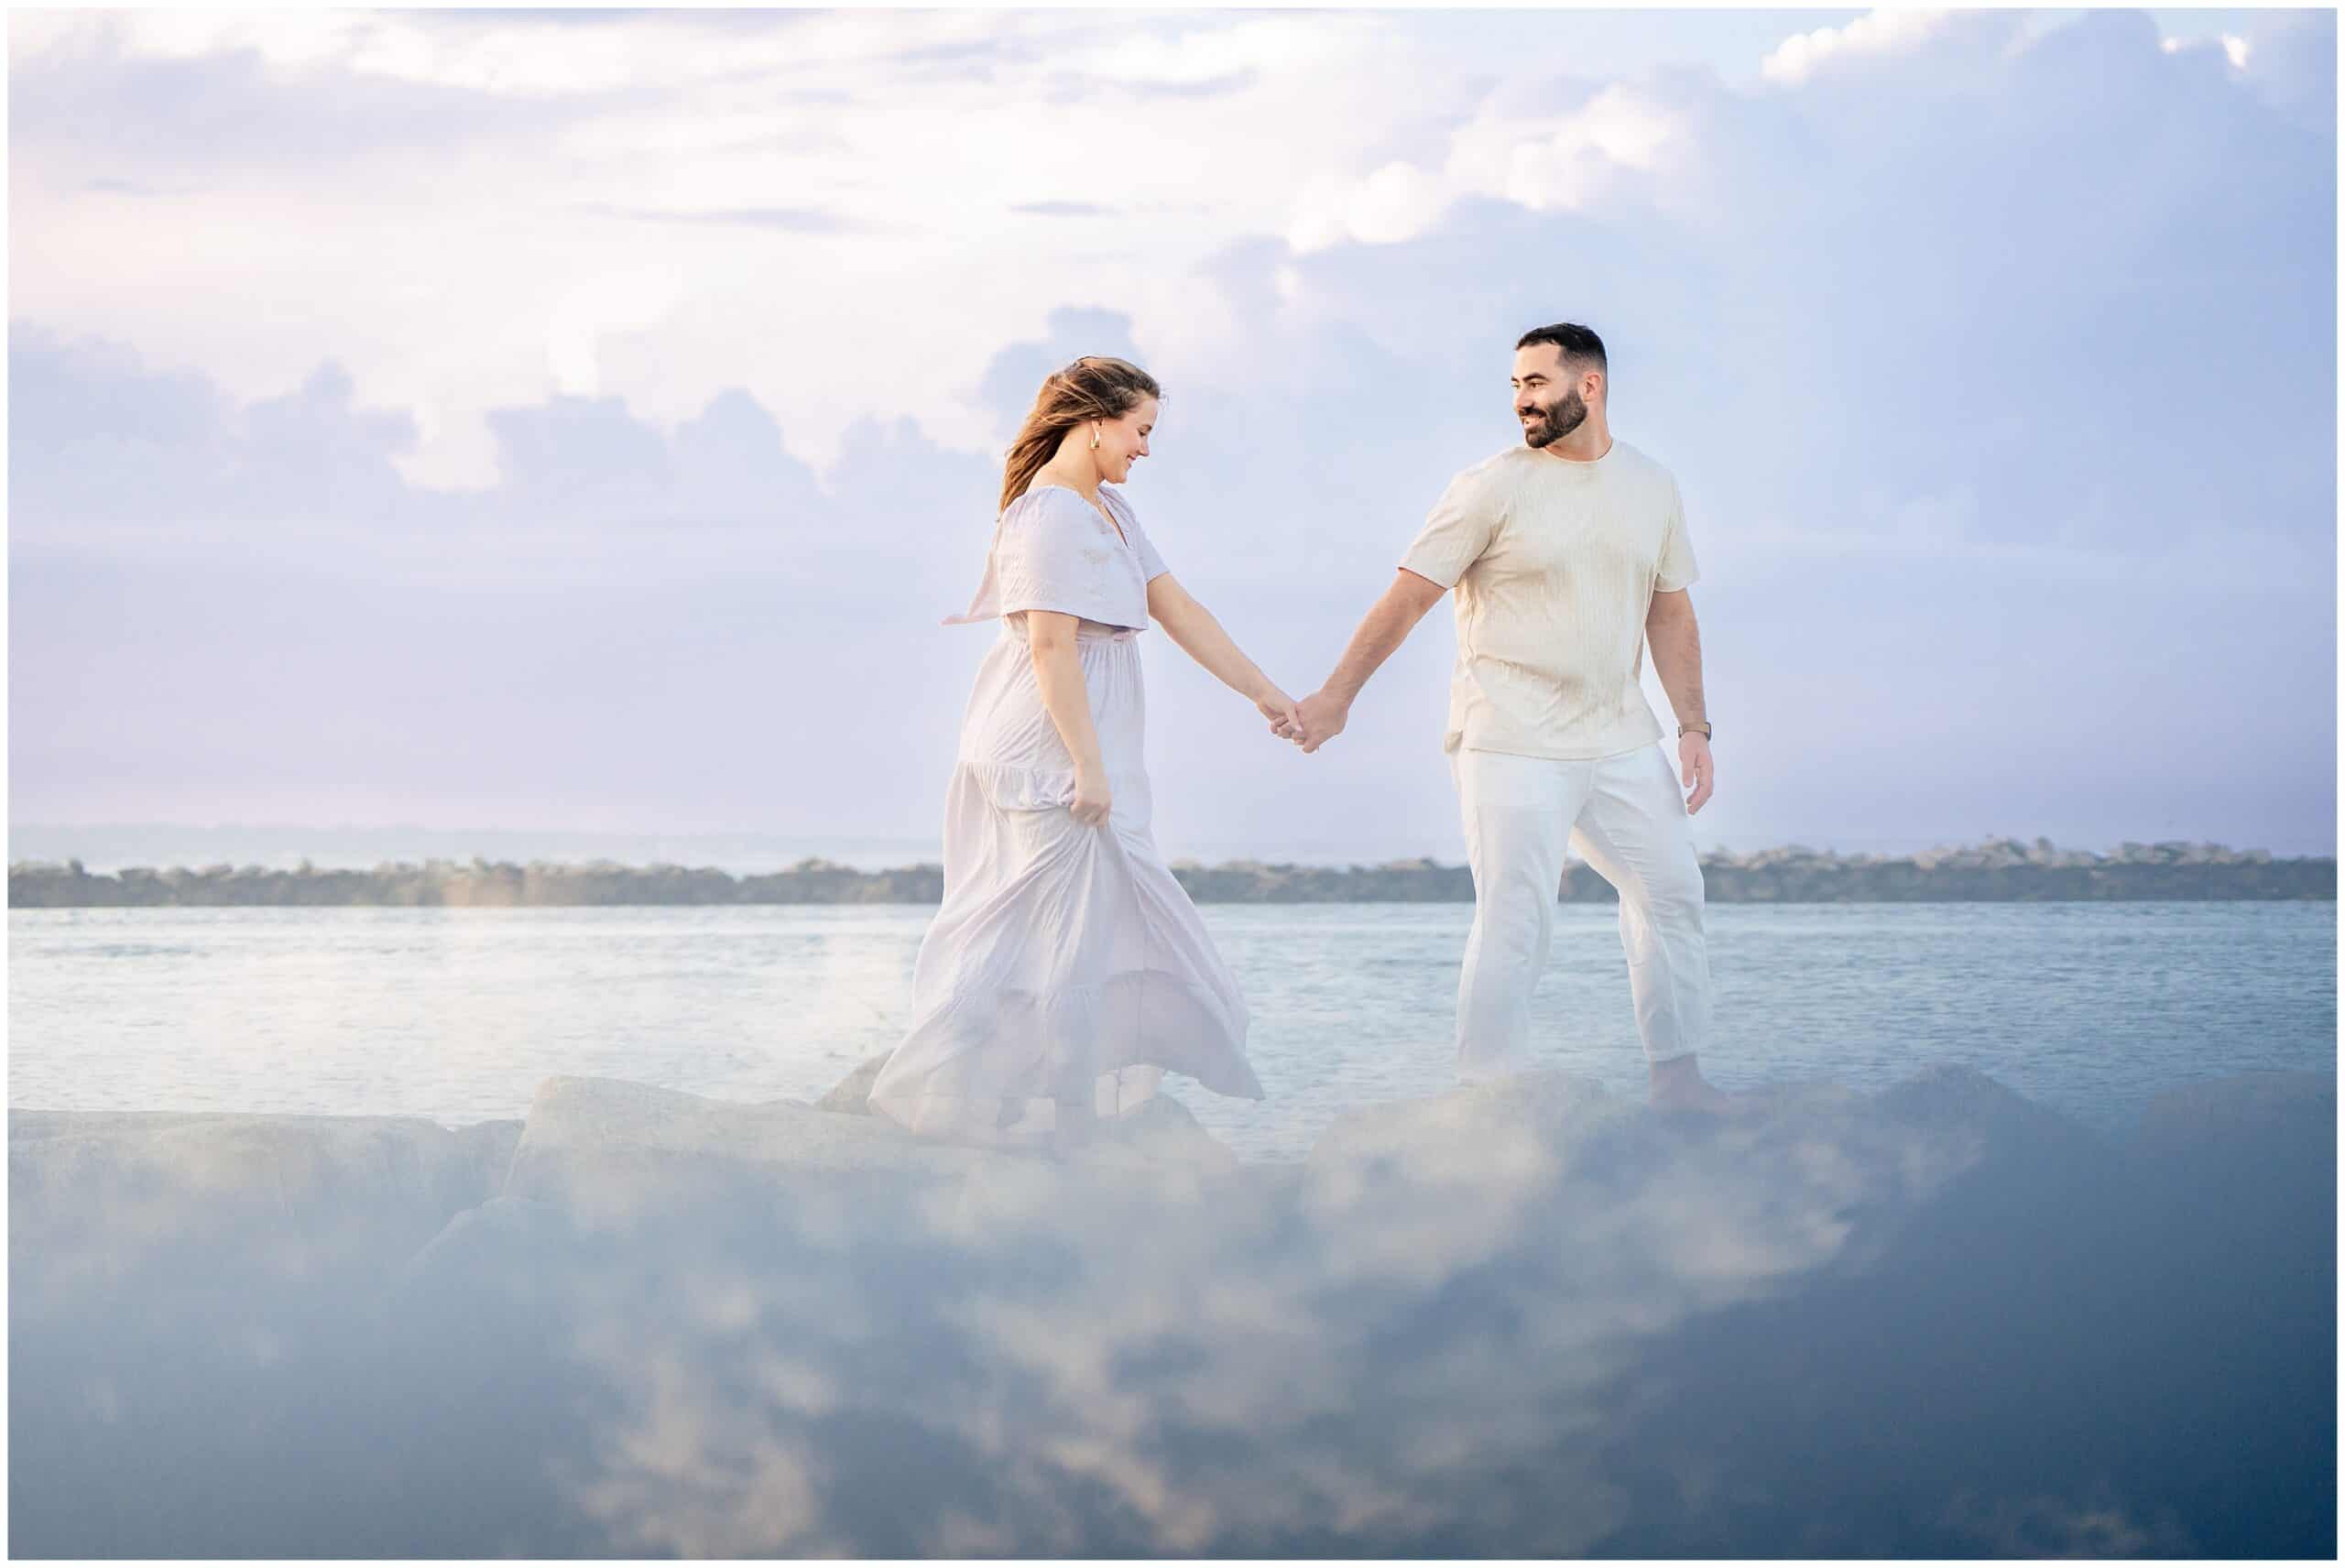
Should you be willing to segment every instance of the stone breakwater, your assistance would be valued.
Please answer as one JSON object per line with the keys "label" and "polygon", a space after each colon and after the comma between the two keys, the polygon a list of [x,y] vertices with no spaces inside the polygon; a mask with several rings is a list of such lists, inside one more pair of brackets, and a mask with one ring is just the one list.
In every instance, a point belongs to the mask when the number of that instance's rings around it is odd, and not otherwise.
{"label": "stone breakwater", "polygon": [[[712,867],[474,861],[385,864],[367,869],[237,867],[226,865],[90,874],[80,864],[17,863],[8,872],[11,908],[173,907],[520,907],[889,904],[934,905],[943,898],[943,869],[933,864],[870,872],[811,858],[777,872],[737,877]],[[2040,837],[2032,844],[2008,838],[1903,855],[1845,855],[1793,845],[1739,855],[1716,850],[1701,857],[1709,899],[1723,903],[2133,900],[2334,900],[2338,876],[2334,857],[2273,858],[2266,851],[2188,843],[2125,844],[2110,854],[2057,848]],[[1244,861],[1212,866],[1176,861],[1173,872],[1198,903],[1471,902],[1474,887],[1467,868],[1421,858],[1376,866],[1327,866]],[[1588,866],[1569,865],[1558,893],[1565,902],[1613,902],[1615,890]]]}
{"label": "stone breakwater", "polygon": [[451,1129],[419,1117],[12,1110],[9,1117],[10,1553],[33,1557],[2329,1557],[2336,1535],[2336,1079],[2326,1072],[2219,1077],[2161,1095],[2127,1135],[2102,1137],[1960,1065],[1938,1064],[1871,1095],[1821,1082],[1770,1085],[1727,1120],[1664,1115],[1562,1073],[1361,1108],[1327,1127],[1301,1162],[1244,1163],[1168,1098],[1149,1102],[1067,1160],[921,1141],[864,1113],[869,1062],[821,1102],[736,1103],[601,1078],[549,1078],[523,1117]]}

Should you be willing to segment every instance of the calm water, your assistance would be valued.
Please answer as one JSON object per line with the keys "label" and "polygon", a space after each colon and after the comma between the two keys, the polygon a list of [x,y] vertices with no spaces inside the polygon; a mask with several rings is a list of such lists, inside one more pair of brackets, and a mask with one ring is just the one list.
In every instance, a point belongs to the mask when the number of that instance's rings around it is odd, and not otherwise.
{"label": "calm water", "polygon": [[[912,961],[931,910],[894,908],[12,911],[8,1103],[15,1106],[425,1115],[451,1125],[523,1114],[538,1082],[551,1073],[616,1077],[738,1101],[817,1096],[862,1059],[892,1046],[906,1019]],[[1713,906],[1710,922],[1718,1035],[1704,1062],[1724,1088],[1812,1079],[1877,1088],[1932,1062],[1960,1062],[2101,1127],[2122,1126],[2159,1090],[2241,1070],[2336,1066],[2337,912],[2333,904],[2165,904]],[[1467,906],[1205,907],[1205,920],[1243,983],[1254,1014],[1250,1050],[1269,1100],[1229,1102],[1175,1080],[1183,1101],[1247,1158],[1297,1158],[1331,1119],[1353,1106],[1446,1088],[1457,964],[1472,911]],[[1639,1094],[1643,1073],[1614,917],[1609,908],[1564,908],[1551,970],[1535,1000],[1543,1062]]]}

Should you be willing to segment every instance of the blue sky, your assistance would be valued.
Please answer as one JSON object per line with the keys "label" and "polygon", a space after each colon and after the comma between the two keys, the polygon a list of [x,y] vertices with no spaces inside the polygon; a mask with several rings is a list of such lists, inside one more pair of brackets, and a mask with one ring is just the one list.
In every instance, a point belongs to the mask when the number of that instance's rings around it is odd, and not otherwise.
{"label": "blue sky", "polygon": [[[1172,567],[1297,694],[1316,685],[1449,474],[1508,443],[1507,349],[1526,325],[1585,320],[1612,345],[1615,431],[1672,466],[1686,492],[1721,778],[1701,842],[1889,847],[2005,833],[2094,846],[2178,836],[2322,852],[2335,844],[2335,40],[2329,12],[1793,13],[21,14],[10,19],[11,817],[19,822],[298,822],[931,838],[981,631],[939,627],[980,572],[1001,443],[1043,369],[1075,352],[1130,354],[1168,384],[1162,428],[1132,492]],[[1440,734],[1450,635],[1442,611],[1367,691],[1345,737],[1304,759],[1165,645],[1149,652],[1159,838],[1169,853],[1458,853]]]}

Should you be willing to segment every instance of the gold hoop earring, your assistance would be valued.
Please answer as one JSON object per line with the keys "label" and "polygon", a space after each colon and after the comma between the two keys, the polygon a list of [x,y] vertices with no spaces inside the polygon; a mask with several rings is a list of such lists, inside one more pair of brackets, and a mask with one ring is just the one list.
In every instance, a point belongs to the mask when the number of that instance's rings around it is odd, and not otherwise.
{"label": "gold hoop earring", "polygon": [[1096,451],[1100,444],[1099,436],[1096,426],[1091,436],[1090,450]]}

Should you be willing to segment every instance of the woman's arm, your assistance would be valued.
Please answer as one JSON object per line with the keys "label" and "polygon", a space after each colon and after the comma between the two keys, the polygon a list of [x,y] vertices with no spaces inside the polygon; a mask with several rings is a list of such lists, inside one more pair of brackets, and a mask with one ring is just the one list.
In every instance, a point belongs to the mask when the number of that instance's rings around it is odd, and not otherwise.
{"label": "woman's arm", "polygon": [[1294,702],[1241,651],[1212,614],[1183,589],[1169,572],[1151,578],[1147,584],[1149,615],[1185,653],[1227,686],[1253,701],[1260,713],[1275,724],[1294,722]]}
{"label": "woman's arm", "polygon": [[1039,609],[1025,612],[1030,651],[1042,702],[1075,765],[1075,796],[1069,808],[1077,820],[1093,826],[1107,822],[1110,805],[1102,754],[1081,669],[1076,641],[1078,616]]}

